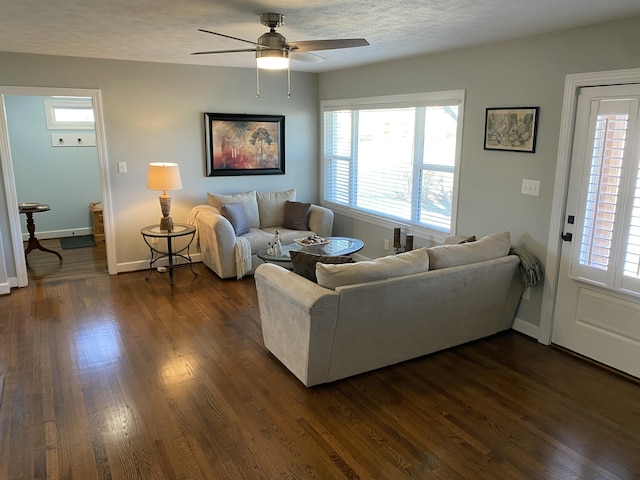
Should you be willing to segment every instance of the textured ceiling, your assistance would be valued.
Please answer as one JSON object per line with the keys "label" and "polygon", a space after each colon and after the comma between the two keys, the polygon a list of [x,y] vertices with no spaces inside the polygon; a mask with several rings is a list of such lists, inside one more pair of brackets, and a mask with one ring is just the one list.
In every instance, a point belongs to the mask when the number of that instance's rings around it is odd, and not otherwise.
{"label": "textured ceiling", "polygon": [[291,69],[301,71],[320,72],[519,37],[640,15],[640,0],[299,0],[100,0],[0,0],[0,51],[170,63],[246,67],[255,67],[253,53],[239,53],[193,56],[189,53],[206,50],[250,48],[249,44],[199,32],[198,27],[253,41],[268,29],[259,23],[258,13],[276,12],[286,15],[285,24],[277,30],[291,41],[365,37],[371,46],[348,49],[316,52],[327,60],[320,63],[292,62]]}

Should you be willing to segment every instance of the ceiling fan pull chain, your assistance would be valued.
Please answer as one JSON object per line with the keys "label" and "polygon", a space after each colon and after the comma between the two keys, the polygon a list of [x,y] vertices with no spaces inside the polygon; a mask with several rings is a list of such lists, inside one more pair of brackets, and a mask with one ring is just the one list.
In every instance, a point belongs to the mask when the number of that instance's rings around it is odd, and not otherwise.
{"label": "ceiling fan pull chain", "polygon": [[259,69],[257,65],[256,66],[256,98],[259,99],[260,99],[259,85]]}
{"label": "ceiling fan pull chain", "polygon": [[288,98],[291,98],[291,88],[290,69],[290,61],[287,67],[287,71],[288,89]]}

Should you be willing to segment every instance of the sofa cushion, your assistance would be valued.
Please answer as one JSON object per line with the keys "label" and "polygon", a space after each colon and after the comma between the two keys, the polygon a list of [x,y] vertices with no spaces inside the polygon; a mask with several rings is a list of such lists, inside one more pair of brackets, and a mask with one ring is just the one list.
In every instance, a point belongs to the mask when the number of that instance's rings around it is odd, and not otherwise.
{"label": "sofa cushion", "polygon": [[320,255],[299,251],[291,251],[290,253],[291,261],[294,273],[302,276],[316,283],[317,283],[316,270],[316,263],[331,264],[335,264],[354,263],[354,259],[349,256],[330,256]]}
{"label": "sofa cushion", "polygon": [[231,224],[237,237],[243,235],[250,231],[249,223],[242,203],[230,203],[221,205],[220,209],[223,215]]}
{"label": "sofa cushion", "polygon": [[463,244],[466,243],[475,242],[476,240],[476,236],[471,236],[457,235],[455,236],[447,236],[444,240],[442,244],[445,245]]}
{"label": "sofa cushion", "polygon": [[282,226],[285,218],[285,204],[286,200],[295,201],[296,195],[296,188],[285,191],[277,192],[256,192],[257,205],[259,213],[259,228]]}
{"label": "sofa cushion", "polygon": [[510,232],[503,232],[486,236],[474,242],[451,245],[442,245],[434,247],[428,249],[430,260],[430,269],[433,270],[461,265],[483,261],[501,257],[509,254],[510,246]]}
{"label": "sofa cushion", "polygon": [[266,248],[269,242],[273,243],[273,235],[267,233],[260,229],[252,228],[249,233],[242,236],[250,245],[252,254],[257,254],[257,252],[261,250]]}
{"label": "sofa cushion", "polygon": [[285,203],[285,212],[284,219],[282,226],[288,229],[304,231],[309,231],[308,220],[311,207],[311,203],[287,201]]}
{"label": "sofa cushion", "polygon": [[219,194],[207,193],[208,204],[218,209],[217,213],[222,214],[220,208],[223,204],[236,203],[242,203],[249,223],[250,228],[260,228],[260,220],[258,206],[255,191],[249,191],[249,192],[233,194]]}
{"label": "sofa cushion", "polygon": [[408,252],[382,257],[372,260],[340,265],[328,265],[320,263],[316,264],[316,273],[318,284],[326,288],[334,289],[340,286],[361,283],[429,271],[429,255],[425,247]]}

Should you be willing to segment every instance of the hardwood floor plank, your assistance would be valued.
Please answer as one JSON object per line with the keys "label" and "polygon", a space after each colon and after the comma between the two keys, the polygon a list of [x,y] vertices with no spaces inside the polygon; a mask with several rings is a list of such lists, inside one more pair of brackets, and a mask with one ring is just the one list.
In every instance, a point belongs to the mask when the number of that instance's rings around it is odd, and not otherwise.
{"label": "hardwood floor plank", "polygon": [[61,274],[32,280],[29,286],[0,297],[0,479],[213,479],[474,479],[640,479],[640,384],[612,374],[554,348],[544,346],[513,332],[308,390],[264,348],[253,279],[222,281],[201,265],[195,265],[198,277],[183,269],[176,271],[174,287],[169,286],[166,274],[154,273],[147,282],[145,272],[114,275]]}

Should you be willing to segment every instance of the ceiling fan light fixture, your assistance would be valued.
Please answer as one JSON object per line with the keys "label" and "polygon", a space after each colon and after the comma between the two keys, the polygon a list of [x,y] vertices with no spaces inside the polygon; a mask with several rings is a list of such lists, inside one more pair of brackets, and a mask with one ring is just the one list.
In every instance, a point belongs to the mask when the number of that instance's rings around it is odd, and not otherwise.
{"label": "ceiling fan light fixture", "polygon": [[268,50],[260,50],[256,51],[256,58],[258,69],[277,70],[287,69],[289,66],[289,52],[286,50],[266,49]]}

